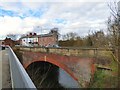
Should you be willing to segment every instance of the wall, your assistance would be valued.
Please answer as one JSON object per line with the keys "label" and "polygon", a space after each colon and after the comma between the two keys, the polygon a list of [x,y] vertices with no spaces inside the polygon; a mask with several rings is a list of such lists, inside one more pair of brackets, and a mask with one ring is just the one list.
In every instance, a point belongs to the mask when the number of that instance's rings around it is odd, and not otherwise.
{"label": "wall", "polygon": [[57,41],[54,35],[50,35],[52,36],[48,36],[44,37],[46,36],[42,37],[39,37],[38,40],[39,45],[48,46],[49,45],[53,45],[57,43],[56,41]]}
{"label": "wall", "polygon": [[11,46],[11,47],[15,46],[15,42],[10,38],[6,38],[4,41],[4,44],[7,45]]}
{"label": "wall", "polygon": [[5,42],[3,40],[0,40],[0,45],[1,45]]}
{"label": "wall", "polygon": [[[82,87],[84,87],[88,86],[93,76],[95,71],[94,60],[93,58],[89,58],[81,57],[77,56],[77,53],[74,53],[78,51],[77,50],[71,49],[59,49],[59,50],[56,48],[49,48],[51,49],[45,48],[24,48],[20,47],[22,48],[18,48],[21,53],[23,53],[23,66],[26,68],[31,64],[34,62],[42,61],[49,62],[61,68],[71,75],[74,79],[78,81]],[[67,54],[68,52],[69,50],[69,54]],[[91,50],[90,52],[92,52]],[[56,53],[57,52],[59,53]]]}

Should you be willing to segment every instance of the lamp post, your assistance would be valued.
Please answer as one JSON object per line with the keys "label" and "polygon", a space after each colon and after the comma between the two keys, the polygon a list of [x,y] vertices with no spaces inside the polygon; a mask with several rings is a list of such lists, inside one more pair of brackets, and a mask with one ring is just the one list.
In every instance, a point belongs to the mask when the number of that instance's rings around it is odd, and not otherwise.
{"label": "lamp post", "polygon": [[42,43],[42,26],[41,29],[41,46],[43,46]]}
{"label": "lamp post", "polygon": [[41,35],[40,36],[40,46],[42,46],[42,27],[38,26],[36,28],[38,32],[40,30]]}

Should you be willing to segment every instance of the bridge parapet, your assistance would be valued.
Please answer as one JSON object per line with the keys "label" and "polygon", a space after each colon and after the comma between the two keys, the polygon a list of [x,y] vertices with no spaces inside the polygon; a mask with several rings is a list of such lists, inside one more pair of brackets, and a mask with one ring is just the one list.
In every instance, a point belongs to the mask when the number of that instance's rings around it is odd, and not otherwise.
{"label": "bridge parapet", "polygon": [[100,48],[102,49],[94,48],[49,48],[43,47],[45,48],[41,47],[15,47],[18,48],[20,50],[25,51],[23,50],[28,51],[38,52],[53,53],[63,55],[72,56],[87,57],[96,57],[97,54],[105,51],[113,51],[113,49],[108,49]]}
{"label": "bridge parapet", "polygon": [[35,86],[32,81],[23,67],[19,61],[19,60],[16,56],[12,49],[10,49],[12,48],[8,46],[9,60],[10,66],[11,80],[12,84],[12,88],[18,88],[23,89],[21,88],[33,90],[31,89],[35,88],[33,89],[37,90]]}

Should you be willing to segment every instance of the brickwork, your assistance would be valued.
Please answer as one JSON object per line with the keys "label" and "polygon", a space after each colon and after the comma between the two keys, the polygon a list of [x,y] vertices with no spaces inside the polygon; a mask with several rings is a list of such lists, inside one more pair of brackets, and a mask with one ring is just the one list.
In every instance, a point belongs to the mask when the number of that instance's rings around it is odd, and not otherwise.
{"label": "brickwork", "polygon": [[6,38],[4,41],[4,45],[8,45],[12,47],[15,46],[15,42],[10,38]]}
{"label": "brickwork", "polygon": [[4,43],[4,41],[2,40],[0,40],[0,45],[3,45]]}
{"label": "brickwork", "polygon": [[38,37],[38,44],[44,46],[52,45],[56,44],[56,39],[54,35],[51,36],[47,37],[49,36],[45,37]]}
{"label": "brickwork", "polygon": [[[93,76],[95,71],[94,60],[93,58],[87,58],[76,56],[78,55],[78,51],[80,52],[79,50],[77,51],[76,49],[62,49],[58,48],[60,49],[50,48],[22,48],[18,49],[23,53],[23,66],[26,68],[31,64],[34,62],[38,62],[42,61],[49,62],[61,68],[67,72],[72,77],[77,81],[79,82],[79,84],[83,87],[87,87],[89,84]],[[72,53],[73,55],[70,54]]]}
{"label": "brickwork", "polygon": [[50,46],[51,45],[52,46],[58,44],[58,33],[54,27],[52,30],[51,28],[51,30],[48,34],[44,34],[38,35],[35,33],[34,34],[30,33],[27,35],[20,38],[20,45],[25,46],[32,46],[30,45],[35,46]]}

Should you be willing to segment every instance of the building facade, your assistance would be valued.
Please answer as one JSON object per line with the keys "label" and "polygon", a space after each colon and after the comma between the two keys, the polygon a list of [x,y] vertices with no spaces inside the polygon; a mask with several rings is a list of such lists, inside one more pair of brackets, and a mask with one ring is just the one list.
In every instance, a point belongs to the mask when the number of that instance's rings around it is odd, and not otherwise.
{"label": "building facade", "polygon": [[7,38],[7,36],[4,40],[0,40],[0,45],[8,45],[12,47],[14,47],[16,45],[20,45],[20,41],[18,40],[15,41],[10,38]]}
{"label": "building facade", "polygon": [[48,46],[52,45],[50,46],[54,45],[58,45],[58,35],[57,28],[54,28],[52,29],[51,30],[48,34],[37,35],[36,33],[30,33],[27,35],[20,38],[20,45],[25,46],[46,46],[44,47]]}
{"label": "building facade", "polygon": [[4,40],[0,40],[0,45],[3,45],[4,44]]}
{"label": "building facade", "polygon": [[4,41],[4,45],[8,45],[12,47],[15,46],[15,40],[14,42],[11,38],[7,38],[7,36]]}

